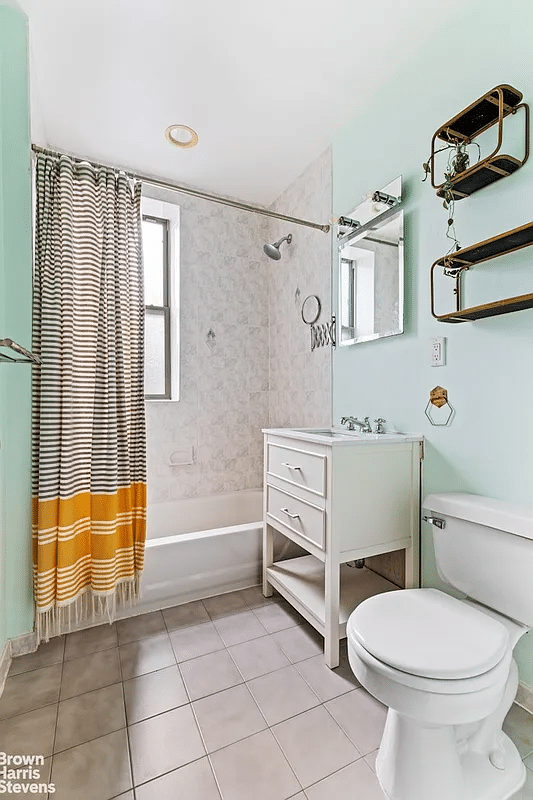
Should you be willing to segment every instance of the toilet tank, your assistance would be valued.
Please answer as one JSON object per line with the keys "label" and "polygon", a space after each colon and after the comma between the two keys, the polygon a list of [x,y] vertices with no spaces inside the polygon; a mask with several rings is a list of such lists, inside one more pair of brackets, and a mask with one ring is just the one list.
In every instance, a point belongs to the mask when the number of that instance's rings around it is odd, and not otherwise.
{"label": "toilet tank", "polygon": [[473,599],[529,627],[533,627],[533,509],[477,495],[460,493],[434,493],[424,499],[424,516],[433,517],[444,521],[444,527],[431,526],[433,536],[437,569],[440,576],[444,581]]}

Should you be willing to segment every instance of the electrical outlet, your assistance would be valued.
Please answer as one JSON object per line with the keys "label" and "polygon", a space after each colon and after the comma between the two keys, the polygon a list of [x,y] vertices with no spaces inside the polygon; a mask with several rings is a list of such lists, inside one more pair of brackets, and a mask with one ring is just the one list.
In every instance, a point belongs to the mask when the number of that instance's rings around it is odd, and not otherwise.
{"label": "electrical outlet", "polygon": [[446,337],[437,337],[432,339],[431,340],[431,346],[430,365],[436,367],[446,365]]}

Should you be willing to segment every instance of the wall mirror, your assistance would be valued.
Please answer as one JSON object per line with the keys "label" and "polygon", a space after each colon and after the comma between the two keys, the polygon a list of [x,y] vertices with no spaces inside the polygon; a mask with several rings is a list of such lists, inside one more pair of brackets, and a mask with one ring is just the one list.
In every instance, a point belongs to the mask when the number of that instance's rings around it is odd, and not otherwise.
{"label": "wall mirror", "polygon": [[403,333],[403,293],[404,279],[403,212],[399,208],[401,197],[401,176],[381,189],[370,193],[365,201],[350,213],[339,218],[338,229],[338,346],[350,345]]}

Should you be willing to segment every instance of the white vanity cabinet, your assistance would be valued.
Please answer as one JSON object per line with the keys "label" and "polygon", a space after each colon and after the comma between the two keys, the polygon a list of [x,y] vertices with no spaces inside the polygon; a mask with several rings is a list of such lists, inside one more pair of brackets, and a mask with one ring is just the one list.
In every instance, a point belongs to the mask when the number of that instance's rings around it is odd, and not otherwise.
{"label": "white vanity cabinet", "polygon": [[[339,664],[339,640],[346,636],[346,622],[352,610],[368,596],[399,588],[367,568],[358,569],[346,563],[383,553],[405,549],[406,588],[419,586],[419,516],[420,464],[422,456],[422,437],[406,435],[358,436],[338,432],[286,429],[266,429],[265,434],[263,563],[263,593],[269,597],[275,588],[312,625],[324,636],[325,662],[332,668]],[[273,557],[273,542],[275,529],[301,546],[309,555],[276,562]]]}

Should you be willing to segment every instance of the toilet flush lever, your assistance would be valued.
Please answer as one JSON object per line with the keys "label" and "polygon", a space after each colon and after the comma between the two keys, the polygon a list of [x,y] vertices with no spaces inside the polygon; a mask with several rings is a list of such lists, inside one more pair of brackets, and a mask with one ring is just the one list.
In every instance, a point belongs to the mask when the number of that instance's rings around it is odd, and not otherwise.
{"label": "toilet flush lever", "polygon": [[444,529],[446,525],[445,520],[439,518],[428,516],[423,516],[422,519],[430,524],[431,524],[441,529]]}

